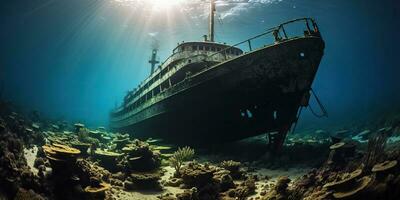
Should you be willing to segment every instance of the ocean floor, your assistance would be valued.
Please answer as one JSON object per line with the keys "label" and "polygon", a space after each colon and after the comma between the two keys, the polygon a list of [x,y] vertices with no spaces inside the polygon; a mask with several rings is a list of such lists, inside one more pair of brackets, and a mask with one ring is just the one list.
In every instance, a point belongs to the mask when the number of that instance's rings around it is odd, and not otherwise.
{"label": "ocean floor", "polygon": [[[260,198],[263,196],[261,194],[264,187],[268,186],[271,188],[275,185],[279,177],[286,176],[290,179],[294,180],[300,178],[308,173],[312,168],[303,167],[301,168],[277,169],[259,168],[250,173],[252,176],[265,177],[260,180],[255,181],[256,188],[254,193],[247,198]],[[127,191],[120,187],[110,189],[110,195],[116,199],[133,199],[148,200],[159,199],[161,195],[166,194],[170,194],[174,195],[179,194],[184,192],[184,189],[177,187],[168,186],[164,186],[162,190],[131,191]],[[28,165],[30,169],[33,174],[38,175],[38,169],[34,165],[35,161],[38,157],[37,158],[38,146],[34,146],[30,148],[24,148],[24,155]],[[161,166],[161,170],[165,171],[163,175],[160,178],[160,182],[166,182],[172,178],[173,178],[175,171],[173,167],[169,166]],[[234,180],[235,184],[240,184],[242,181],[235,181]],[[201,160],[207,160],[207,156],[204,156]],[[267,177],[268,181],[264,178]]]}
{"label": "ocean floor", "polygon": [[303,134],[294,134],[287,137],[285,145],[279,153],[271,153],[264,135],[229,144],[223,144],[207,148],[193,148],[168,144],[158,139],[140,140],[129,135],[109,132],[104,127],[88,128],[82,123],[69,123],[64,121],[34,120],[9,108],[0,111],[0,199],[103,199],[172,200],[246,200],[251,200],[352,199],[400,199],[400,140],[400,128],[397,122],[374,129],[367,127],[355,130],[339,129],[334,132],[320,129]]}

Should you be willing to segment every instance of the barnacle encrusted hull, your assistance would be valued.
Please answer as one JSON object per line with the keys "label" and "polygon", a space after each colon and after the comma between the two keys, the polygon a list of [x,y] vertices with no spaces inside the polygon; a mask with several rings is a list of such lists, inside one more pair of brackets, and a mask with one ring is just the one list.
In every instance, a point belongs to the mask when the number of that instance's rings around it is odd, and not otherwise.
{"label": "barnacle encrusted hull", "polygon": [[116,118],[111,117],[111,126],[114,130],[130,132],[139,137],[160,137],[175,142],[180,142],[196,144],[236,140],[268,132],[281,130],[295,122],[298,110],[304,100],[308,102],[308,94],[323,54],[324,43],[321,37],[307,36],[294,38],[255,50],[224,62],[210,66],[205,70],[186,79],[180,83],[165,91],[161,98],[156,98],[147,102],[140,111]]}

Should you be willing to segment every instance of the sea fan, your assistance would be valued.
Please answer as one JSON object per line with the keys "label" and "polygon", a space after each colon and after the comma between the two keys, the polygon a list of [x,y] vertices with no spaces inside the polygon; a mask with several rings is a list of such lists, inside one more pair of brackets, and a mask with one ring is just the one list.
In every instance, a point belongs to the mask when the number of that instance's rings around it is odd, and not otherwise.
{"label": "sea fan", "polygon": [[187,161],[191,160],[194,156],[195,150],[187,146],[186,147],[180,148],[175,152],[173,154],[170,158],[169,161],[171,166],[175,168],[177,174],[181,173],[179,172],[182,165],[185,161]]}

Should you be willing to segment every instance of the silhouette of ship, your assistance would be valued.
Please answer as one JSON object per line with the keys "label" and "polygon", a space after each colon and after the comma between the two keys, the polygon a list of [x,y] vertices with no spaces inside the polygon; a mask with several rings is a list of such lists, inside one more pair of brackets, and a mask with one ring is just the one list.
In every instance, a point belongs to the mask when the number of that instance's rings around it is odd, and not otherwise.
{"label": "silhouette of ship", "polygon": [[[110,126],[113,130],[132,133],[136,137],[146,137],[160,138],[172,142],[196,145],[205,145],[215,143],[233,141],[270,132],[269,141],[273,148],[278,148],[282,146],[287,133],[298,120],[298,113],[300,108],[308,105],[311,86],[322,58],[325,45],[315,21],[310,18],[302,18],[289,21],[281,24],[253,37],[233,45],[222,44],[214,41],[214,21],[215,3],[211,0],[210,13],[209,35],[201,42],[183,42],[173,49],[173,54],[155,69],[157,49],[153,50],[152,57],[150,61],[152,67],[151,75],[147,78],[136,88],[125,96],[123,104],[110,112]],[[261,47],[253,48],[254,44],[261,44],[258,40],[270,40],[263,43]],[[289,33],[291,29],[298,30],[299,24],[301,32],[296,34]],[[249,51],[245,52],[238,46],[246,46]]]}

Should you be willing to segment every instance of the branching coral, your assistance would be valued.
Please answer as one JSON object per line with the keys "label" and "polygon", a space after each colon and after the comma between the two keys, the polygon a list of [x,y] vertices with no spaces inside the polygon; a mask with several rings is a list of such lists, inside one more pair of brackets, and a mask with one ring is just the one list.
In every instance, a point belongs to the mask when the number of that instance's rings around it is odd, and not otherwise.
{"label": "branching coral", "polygon": [[182,165],[185,161],[188,161],[193,158],[195,153],[194,149],[191,148],[187,146],[186,147],[180,148],[175,152],[173,154],[170,158],[169,161],[170,161],[170,165],[175,168],[177,174],[180,174],[180,169]]}

